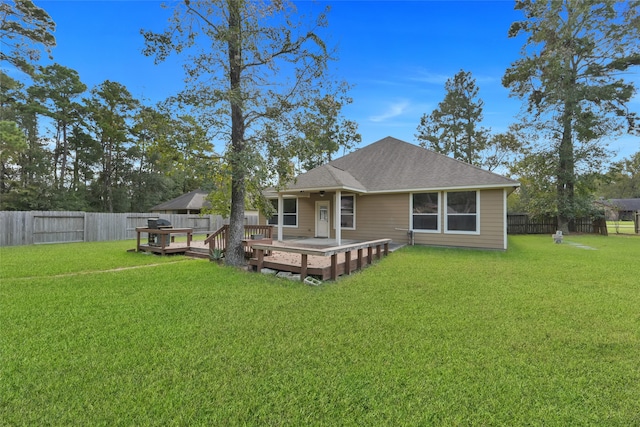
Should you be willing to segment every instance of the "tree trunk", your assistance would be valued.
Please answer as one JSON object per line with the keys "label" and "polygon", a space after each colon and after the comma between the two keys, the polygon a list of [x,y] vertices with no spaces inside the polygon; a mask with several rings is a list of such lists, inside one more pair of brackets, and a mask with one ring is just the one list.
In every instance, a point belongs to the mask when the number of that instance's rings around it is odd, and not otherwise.
{"label": "tree trunk", "polygon": [[241,266],[245,263],[242,241],[244,236],[245,164],[243,160],[245,148],[244,131],[243,102],[241,90],[242,52],[241,16],[239,2],[235,1],[229,1],[229,38],[228,42],[229,50],[229,62],[230,66],[229,77],[231,92],[231,157],[230,161],[232,173],[231,208],[229,231],[229,245],[226,249],[226,265]]}
{"label": "tree trunk", "polygon": [[67,127],[65,121],[62,124],[62,146],[60,176],[58,184],[60,189],[64,189],[65,177],[67,170],[67,154],[68,150],[67,131]]}
{"label": "tree trunk", "polygon": [[112,182],[111,178],[112,170],[112,157],[111,142],[108,138],[104,141],[105,153],[104,151],[103,170],[103,205],[105,210],[110,213],[113,213],[112,192]]}
{"label": "tree trunk", "polygon": [[566,102],[564,115],[562,121],[563,129],[562,138],[558,152],[559,158],[557,178],[558,221],[558,229],[565,233],[569,233],[569,222],[573,215],[574,194],[575,180],[575,163],[572,136],[572,129],[571,106]]}

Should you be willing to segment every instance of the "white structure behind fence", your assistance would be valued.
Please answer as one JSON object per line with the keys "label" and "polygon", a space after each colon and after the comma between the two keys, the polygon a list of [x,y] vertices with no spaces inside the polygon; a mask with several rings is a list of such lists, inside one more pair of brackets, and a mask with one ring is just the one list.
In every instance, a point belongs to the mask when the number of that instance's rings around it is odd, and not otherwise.
{"label": "white structure behind fence", "polygon": [[[51,243],[104,241],[136,239],[135,227],[146,227],[148,218],[161,218],[170,221],[173,227],[180,228],[193,228],[195,233],[214,232],[229,221],[217,215],[179,214],[133,213],[105,213],[58,211],[0,211],[0,246],[11,246]],[[258,215],[246,215],[244,224],[251,225],[258,225]]]}

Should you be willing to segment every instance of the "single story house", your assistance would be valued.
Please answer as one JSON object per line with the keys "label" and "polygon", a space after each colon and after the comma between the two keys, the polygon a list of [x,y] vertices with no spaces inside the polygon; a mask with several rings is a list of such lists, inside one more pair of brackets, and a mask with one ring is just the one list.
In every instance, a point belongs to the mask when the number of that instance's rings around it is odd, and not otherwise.
{"label": "single story house", "polygon": [[597,203],[601,205],[605,208],[606,218],[609,220],[633,221],[636,212],[640,212],[640,198],[632,198],[628,199],[609,199],[601,200]]}
{"label": "single story house", "polygon": [[[198,189],[159,204],[150,209],[152,213],[165,214],[200,214],[203,208],[211,208],[211,203],[206,199],[209,193],[209,192]],[[250,208],[245,209],[245,220],[249,217],[256,217],[259,213],[254,209]]]}
{"label": "single story house", "polygon": [[208,192],[198,189],[182,195],[178,197],[159,204],[150,209],[154,213],[175,214],[199,214],[203,208],[212,206],[210,204],[206,199]]}
{"label": "single story house", "polygon": [[282,191],[267,193],[278,213],[270,218],[260,217],[260,224],[271,224],[277,227],[278,240],[288,237],[331,238],[341,244],[342,239],[365,240],[390,238],[395,242],[442,246],[507,250],[507,196],[520,185],[517,181],[391,137],[386,138],[301,174]]}

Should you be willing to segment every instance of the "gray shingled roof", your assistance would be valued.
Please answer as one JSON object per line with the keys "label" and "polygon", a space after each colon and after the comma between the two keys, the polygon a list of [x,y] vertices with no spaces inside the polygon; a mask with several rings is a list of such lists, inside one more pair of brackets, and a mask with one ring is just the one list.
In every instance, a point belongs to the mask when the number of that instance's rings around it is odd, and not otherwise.
{"label": "gray shingled roof", "polygon": [[632,211],[636,211],[640,210],[640,198],[633,198],[631,199],[608,199],[601,202],[609,206],[614,207],[620,210]]}
{"label": "gray shingled roof", "polygon": [[202,209],[203,207],[210,207],[210,203],[204,199],[208,196],[208,192],[201,190],[195,190],[168,201],[162,203],[151,208],[151,211],[185,210],[193,210]]}
{"label": "gray shingled roof", "polygon": [[497,174],[391,137],[385,138],[298,176],[295,182],[286,187],[290,191],[315,191],[323,189],[341,189],[367,193],[378,192],[393,192],[436,189],[467,188],[495,188],[520,186],[518,182]]}

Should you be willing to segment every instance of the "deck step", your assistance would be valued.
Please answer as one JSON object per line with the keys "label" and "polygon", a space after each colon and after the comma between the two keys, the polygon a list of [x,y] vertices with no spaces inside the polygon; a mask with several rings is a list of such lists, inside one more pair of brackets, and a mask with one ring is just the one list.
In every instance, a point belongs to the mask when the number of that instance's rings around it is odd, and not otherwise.
{"label": "deck step", "polygon": [[194,258],[209,259],[209,255],[208,252],[204,252],[204,251],[192,249],[186,252],[185,251],[185,256],[193,257]]}

